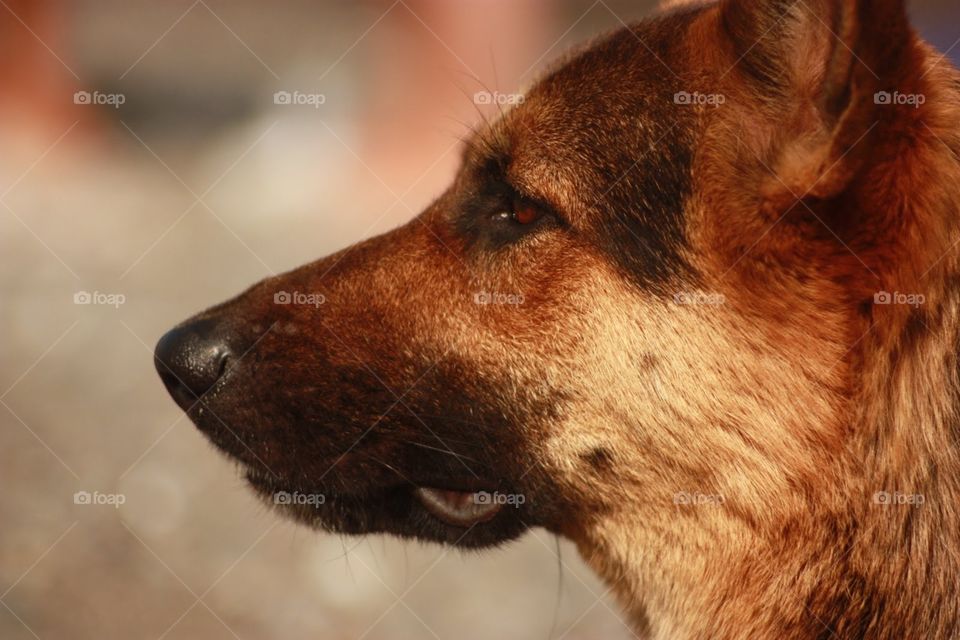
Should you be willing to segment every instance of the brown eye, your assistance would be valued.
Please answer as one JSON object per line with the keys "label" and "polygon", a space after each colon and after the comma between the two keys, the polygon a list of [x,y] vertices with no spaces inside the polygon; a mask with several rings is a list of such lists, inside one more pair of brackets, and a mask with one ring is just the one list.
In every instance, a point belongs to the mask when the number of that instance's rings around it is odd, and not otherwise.
{"label": "brown eye", "polygon": [[537,221],[542,216],[538,208],[528,203],[519,203],[514,209],[512,216],[512,219],[517,223],[521,225],[530,225]]}
{"label": "brown eye", "polygon": [[518,202],[510,209],[498,213],[494,215],[494,219],[504,222],[511,222],[517,225],[524,226],[528,226],[537,222],[543,215],[542,211],[534,204],[526,202]]}

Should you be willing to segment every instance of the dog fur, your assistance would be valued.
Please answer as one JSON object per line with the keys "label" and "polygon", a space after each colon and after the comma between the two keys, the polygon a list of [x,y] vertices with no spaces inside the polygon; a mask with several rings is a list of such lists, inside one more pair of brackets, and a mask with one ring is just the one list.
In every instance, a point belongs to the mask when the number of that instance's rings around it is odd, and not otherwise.
{"label": "dog fur", "polygon": [[[462,168],[450,188],[410,224],[273,279],[189,321],[215,327],[235,352],[222,377],[188,412],[214,442],[242,463],[255,489],[267,496],[280,490],[321,491],[330,498],[321,507],[285,506],[281,510],[314,526],[353,533],[381,531],[464,546],[498,545],[537,525],[568,537],[617,594],[639,637],[665,639],[960,638],[960,401],[957,212],[960,208],[960,75],[911,30],[901,0],[726,0],[684,7],[614,33],[570,55],[544,76],[519,105],[478,130],[466,143]],[[420,506],[409,490],[417,486],[520,493],[526,503],[467,529],[439,522]],[[316,292],[326,297],[322,306],[273,304],[277,291]],[[722,104],[676,104],[680,93],[722,97]],[[878,92],[924,97],[922,104],[883,104]],[[885,304],[882,291],[924,297],[921,304]],[[490,216],[517,209],[536,212],[526,224]],[[476,304],[496,292],[523,304]],[[921,496],[909,504],[877,496]]]}

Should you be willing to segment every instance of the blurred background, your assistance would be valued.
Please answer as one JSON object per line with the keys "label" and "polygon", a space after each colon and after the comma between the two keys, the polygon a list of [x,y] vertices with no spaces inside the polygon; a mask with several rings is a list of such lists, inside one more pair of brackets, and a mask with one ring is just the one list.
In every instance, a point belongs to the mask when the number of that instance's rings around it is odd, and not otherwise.
{"label": "blurred background", "polygon": [[[245,490],[232,465],[216,454],[167,396],[152,366],[152,348],[164,329],[268,275],[292,268],[406,221],[440,193],[456,169],[460,138],[479,118],[474,93],[521,91],[547,63],[572,44],[648,14],[655,1],[403,0],[366,1],[118,0],[98,1],[0,0],[0,447],[0,595],[0,639],[204,638],[459,639],[486,638],[630,638],[618,609],[570,546],[539,530],[502,550],[470,555],[378,537],[354,539],[315,533],[278,520]],[[926,1],[912,8],[920,31],[955,61],[960,50],[956,0]]]}

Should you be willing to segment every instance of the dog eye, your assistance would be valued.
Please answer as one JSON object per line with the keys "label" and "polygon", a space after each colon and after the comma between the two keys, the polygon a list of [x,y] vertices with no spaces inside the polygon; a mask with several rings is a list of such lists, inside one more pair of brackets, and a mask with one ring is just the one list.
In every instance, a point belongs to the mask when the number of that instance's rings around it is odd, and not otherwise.
{"label": "dog eye", "polygon": [[524,225],[532,224],[539,220],[542,215],[540,209],[530,203],[522,203],[513,210],[513,220],[519,224]]}
{"label": "dog eye", "polygon": [[543,218],[544,214],[541,208],[534,203],[527,201],[519,201],[514,203],[510,209],[498,212],[494,217],[498,222],[513,224],[522,227],[531,226]]}
{"label": "dog eye", "polygon": [[503,189],[499,193],[483,194],[478,197],[466,200],[459,210],[456,220],[459,231],[472,243],[493,250],[515,245],[550,229],[563,226],[563,222],[550,205],[533,198],[524,196],[512,190]]}

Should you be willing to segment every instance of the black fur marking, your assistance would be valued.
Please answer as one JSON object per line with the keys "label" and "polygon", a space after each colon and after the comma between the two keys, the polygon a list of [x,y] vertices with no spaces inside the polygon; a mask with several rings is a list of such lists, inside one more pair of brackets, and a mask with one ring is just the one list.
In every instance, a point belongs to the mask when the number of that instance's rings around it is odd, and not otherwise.
{"label": "black fur marking", "polygon": [[[684,207],[691,189],[697,106],[677,103],[676,94],[695,91],[695,86],[683,79],[684,70],[674,62],[682,58],[677,51],[695,12],[682,12],[644,23],[615,33],[575,58],[544,80],[542,87],[535,92],[544,101],[560,100],[558,121],[582,121],[583,125],[563,135],[564,162],[577,164],[585,187],[580,205],[592,219],[590,234],[603,251],[639,286],[665,295],[669,290],[666,283],[691,271],[682,256],[686,244]],[[623,90],[624,86],[643,87],[643,91]]]}
{"label": "black fur marking", "polygon": [[605,472],[611,470],[613,466],[613,456],[610,450],[602,446],[597,446],[587,452],[581,454],[581,458],[593,469],[599,472]]}

